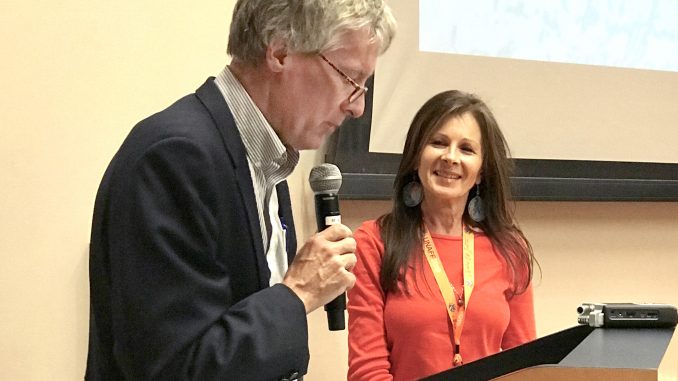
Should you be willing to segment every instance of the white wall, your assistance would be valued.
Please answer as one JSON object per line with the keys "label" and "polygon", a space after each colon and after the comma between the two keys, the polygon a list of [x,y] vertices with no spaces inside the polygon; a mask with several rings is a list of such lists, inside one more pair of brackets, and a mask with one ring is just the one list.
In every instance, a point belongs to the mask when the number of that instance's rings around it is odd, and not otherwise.
{"label": "white wall", "polygon": [[89,300],[87,268],[89,233],[95,193],[106,165],[132,126],[142,118],[165,107],[178,98],[196,89],[210,75],[216,74],[227,62],[225,47],[233,0],[193,2],[179,1],[136,1],[68,0],[53,2],[7,0],[0,2],[0,107],[0,253],[0,380],[74,380],[83,378],[86,358]]}
{"label": "white wall", "polygon": [[[4,380],[71,380],[83,378],[86,357],[89,301],[87,248],[95,193],[106,165],[133,124],[197,88],[207,76],[216,74],[228,62],[225,51],[228,25],[234,0],[193,3],[181,1],[135,1],[67,0],[49,3],[6,0],[0,3],[0,132],[0,378]],[[581,301],[654,301],[678,304],[678,289],[675,277],[678,270],[678,203],[520,203],[518,213],[543,267],[543,281],[536,287],[538,331],[542,335],[572,326],[576,322],[574,310]],[[309,315],[311,358],[309,380],[343,380],[346,372],[346,332],[328,332],[323,310]],[[303,242],[316,228],[307,178],[310,168],[320,160],[318,154],[306,151],[290,182],[299,238]],[[387,210],[387,202],[344,201],[341,206],[345,222],[352,227]]]}

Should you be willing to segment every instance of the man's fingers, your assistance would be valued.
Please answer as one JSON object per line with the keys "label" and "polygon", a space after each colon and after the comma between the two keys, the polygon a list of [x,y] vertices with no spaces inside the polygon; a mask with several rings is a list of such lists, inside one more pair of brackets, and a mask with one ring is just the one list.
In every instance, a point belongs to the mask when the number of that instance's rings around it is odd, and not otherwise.
{"label": "man's fingers", "polygon": [[342,272],[345,280],[344,284],[346,290],[349,290],[355,285],[356,279],[355,275],[351,272],[355,266],[357,261],[357,258],[355,254],[345,254],[340,256],[343,266]]}
{"label": "man's fingers", "polygon": [[333,242],[339,241],[347,237],[352,237],[352,231],[346,226],[342,224],[336,224],[328,227],[324,230],[318,233],[320,236],[328,241]]}
{"label": "man's fingers", "polygon": [[357,244],[351,233],[350,229],[342,225],[333,225],[333,226],[319,233],[311,239],[313,245],[311,250],[315,252],[322,253],[327,258],[336,255],[351,254],[355,252]]}
{"label": "man's fingers", "polygon": [[357,258],[356,255],[351,253],[352,254],[345,254],[340,257],[344,263],[344,266],[343,266],[345,270],[351,272],[355,266],[357,262]]}
{"label": "man's fingers", "polygon": [[350,272],[347,272],[347,276],[348,282],[346,289],[346,290],[350,290],[354,286],[356,282],[356,278],[354,274]]}
{"label": "man's fingers", "polygon": [[346,237],[340,241],[332,244],[335,248],[336,252],[341,255],[352,254],[355,252],[357,245],[355,239],[352,237]]}

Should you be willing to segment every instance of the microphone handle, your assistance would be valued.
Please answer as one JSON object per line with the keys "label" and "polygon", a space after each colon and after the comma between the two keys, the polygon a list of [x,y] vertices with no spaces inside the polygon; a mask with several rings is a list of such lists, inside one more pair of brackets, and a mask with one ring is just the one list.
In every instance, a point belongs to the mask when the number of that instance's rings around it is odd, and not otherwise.
{"label": "microphone handle", "polygon": [[328,325],[330,331],[336,331],[345,329],[345,316],[344,312],[346,309],[346,294],[342,293],[324,307],[327,315]]}
{"label": "microphone handle", "polygon": [[338,197],[337,193],[321,193],[315,195],[315,206],[317,225],[319,232],[324,230],[331,225],[341,223],[341,218],[339,210]]}
{"label": "microphone handle", "polygon": [[[339,211],[338,196],[336,193],[322,193],[315,195],[316,216],[318,231],[322,231],[329,226],[337,223],[341,223],[341,216]],[[330,331],[345,330],[345,324],[346,296],[343,292],[333,300],[324,306],[327,315],[328,323],[328,327]]]}

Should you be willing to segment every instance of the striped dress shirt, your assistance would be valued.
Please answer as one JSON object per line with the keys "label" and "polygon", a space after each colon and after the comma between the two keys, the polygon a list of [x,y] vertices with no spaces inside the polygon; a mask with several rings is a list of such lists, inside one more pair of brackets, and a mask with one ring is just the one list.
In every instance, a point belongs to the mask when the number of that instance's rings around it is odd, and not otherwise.
{"label": "striped dress shirt", "polygon": [[224,97],[234,117],[236,125],[243,141],[252,178],[261,230],[261,234],[269,268],[271,272],[270,285],[281,282],[288,268],[285,237],[285,228],[278,214],[278,201],[275,186],[280,182],[286,179],[293,171],[299,160],[299,152],[284,145],[245,89],[228,67],[227,65],[215,79],[215,83]]}

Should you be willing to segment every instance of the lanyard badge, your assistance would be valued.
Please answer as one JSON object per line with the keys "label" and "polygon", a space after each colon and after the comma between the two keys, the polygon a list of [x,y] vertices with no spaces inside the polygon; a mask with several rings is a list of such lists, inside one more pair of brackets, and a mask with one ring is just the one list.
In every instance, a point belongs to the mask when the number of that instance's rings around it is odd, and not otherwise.
{"label": "lanyard badge", "polygon": [[463,294],[459,294],[455,298],[456,290],[451,284],[448,279],[438,253],[436,249],[429,231],[426,229],[422,244],[424,255],[434,275],[445,302],[448,315],[453,326],[454,344],[454,351],[453,366],[463,365],[463,362],[460,351],[461,340],[461,334],[463,330],[465,313],[474,287],[474,233],[469,227],[463,227]]}

